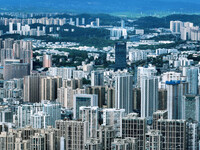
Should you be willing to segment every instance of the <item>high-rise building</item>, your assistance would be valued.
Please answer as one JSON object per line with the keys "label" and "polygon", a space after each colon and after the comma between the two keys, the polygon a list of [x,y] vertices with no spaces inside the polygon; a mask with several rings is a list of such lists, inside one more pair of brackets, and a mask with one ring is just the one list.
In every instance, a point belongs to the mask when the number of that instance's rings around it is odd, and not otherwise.
{"label": "high-rise building", "polygon": [[199,68],[197,67],[192,67],[188,68],[184,68],[186,73],[185,72],[186,76],[186,80],[188,83],[188,94],[192,94],[197,95],[198,93],[198,74],[199,70],[198,72]]}
{"label": "high-rise building", "polygon": [[141,109],[141,89],[139,88],[133,88],[133,110],[138,111],[142,110]]}
{"label": "high-rise building", "polygon": [[99,27],[100,25],[100,19],[98,18],[96,18],[96,26]]}
{"label": "high-rise building", "polygon": [[21,30],[21,23],[17,23],[17,31],[20,32]]}
{"label": "high-rise building", "polygon": [[158,110],[158,77],[152,76],[142,76],[141,79],[141,117],[152,117],[154,112]]}
{"label": "high-rise building", "polygon": [[42,103],[27,104],[23,104],[19,106],[18,105],[16,116],[16,121],[15,119],[18,128],[23,128],[27,126],[32,124],[36,126],[34,127],[45,127],[49,126],[49,125],[54,127],[55,125],[55,121],[61,119],[61,106],[59,103],[47,101],[42,101]]}
{"label": "high-rise building", "polygon": [[94,106],[90,107],[92,106],[88,107],[82,106],[80,108],[79,120],[80,119],[85,122],[88,122],[87,130],[88,132],[88,136],[91,138],[97,138],[97,131],[99,128],[99,110],[98,106]]}
{"label": "high-rise building", "polygon": [[12,123],[13,121],[13,113],[11,109],[9,108],[3,107],[1,108],[0,109],[0,122],[3,123]]}
{"label": "high-rise building", "polygon": [[78,88],[81,89],[83,88],[83,84],[82,81],[84,80],[80,79],[63,79],[62,82],[62,87],[67,87],[65,88],[69,87],[73,89],[74,90]]}
{"label": "high-rise building", "polygon": [[166,110],[159,110],[153,113],[153,128],[155,131],[158,124],[157,120],[158,121],[160,119],[168,119],[168,111]]}
{"label": "high-rise building", "polygon": [[52,56],[50,55],[43,55],[43,68],[48,68],[52,67]]}
{"label": "high-rise building", "polygon": [[183,97],[182,102],[183,100],[182,110],[183,114],[182,119],[189,120],[187,119],[192,119],[198,121],[196,122],[200,122],[200,97],[195,95],[183,95]]}
{"label": "high-rise building", "polygon": [[73,95],[76,94],[85,94],[85,89],[81,89],[77,88],[78,89],[73,89],[70,87],[60,87],[62,88],[58,88],[57,93],[57,99],[56,101],[62,104],[61,105],[61,106],[67,108],[73,108]]}
{"label": "high-rise building", "polygon": [[98,105],[101,109],[103,106],[104,104],[105,106],[105,87],[101,86],[91,86],[90,88],[90,86],[86,88],[86,93],[89,94],[94,94],[98,95]]}
{"label": "high-rise building", "polygon": [[104,86],[104,72],[101,70],[95,70],[97,71],[92,71],[91,74],[91,86]]}
{"label": "high-rise building", "polygon": [[125,112],[128,113],[132,112],[133,110],[132,97],[133,91],[132,93],[133,85],[133,76],[129,74],[125,74],[125,73],[123,74],[119,74],[115,76],[115,108],[120,109],[125,109]]}
{"label": "high-rise building", "polygon": [[107,89],[107,108],[114,108],[115,106],[115,89],[111,87],[107,87],[106,91]]}
{"label": "high-rise building", "polygon": [[36,132],[34,136],[31,136],[30,141],[30,150],[38,149],[39,150],[46,149],[45,139],[45,135],[37,133]]}
{"label": "high-rise building", "polygon": [[24,86],[23,84],[24,90],[24,101],[31,102],[40,102],[39,92],[40,88],[39,90],[40,85],[39,87],[40,75],[38,74],[33,74],[29,76],[25,76],[24,79]]}
{"label": "high-rise building", "polygon": [[85,77],[85,75],[84,71],[80,70],[73,70],[73,79],[81,79]]}
{"label": "high-rise building", "polygon": [[148,150],[156,150],[154,149],[158,150],[162,150],[162,135],[160,131],[152,130],[150,130],[150,132],[149,130],[147,134],[146,132],[145,139],[145,149]]}
{"label": "high-rise building", "polygon": [[54,76],[59,76],[63,78],[64,79],[72,79],[73,75],[73,71],[77,69],[74,67],[59,67],[61,68],[55,67],[50,67],[48,71],[49,71],[49,75]]}
{"label": "high-rise building", "polygon": [[61,130],[61,135],[65,138],[66,144],[66,148],[69,150],[73,150],[84,149],[85,144],[88,138],[87,131],[87,122],[77,121],[69,121],[57,120],[56,123],[56,128]]}
{"label": "high-rise building", "polygon": [[115,44],[115,67],[116,71],[118,69],[125,69],[127,64],[126,59],[126,43],[119,42]]}
{"label": "high-rise building", "polygon": [[195,121],[191,119],[189,119],[189,121],[188,119],[186,123],[187,127],[187,131],[186,133],[187,139],[186,144],[187,142],[187,148],[185,149],[192,150],[199,149],[199,141],[198,139],[199,135],[198,137],[199,126],[199,122]]}
{"label": "high-rise building", "polygon": [[79,26],[79,18],[76,18],[76,26]]}
{"label": "high-rise building", "polygon": [[85,18],[82,18],[82,25],[85,25]]}
{"label": "high-rise building", "polygon": [[121,28],[125,28],[125,21],[123,20],[121,20]]}
{"label": "high-rise building", "polygon": [[73,97],[73,115],[74,119],[79,119],[80,110],[79,110],[81,106],[98,106],[98,99],[97,95],[87,94],[75,94]]}
{"label": "high-rise building", "polygon": [[185,94],[187,94],[186,82],[181,78],[180,73],[170,72],[166,73],[165,72],[164,79],[166,85],[167,93],[167,103],[168,119],[182,119],[182,113],[183,115],[182,108],[182,96]]}
{"label": "high-rise building", "polygon": [[125,115],[125,110],[123,109],[118,109],[112,108],[114,109],[103,109],[103,125],[110,125],[114,127],[115,132],[115,136],[118,137],[122,137],[122,119]]}
{"label": "high-rise building", "polygon": [[186,128],[186,121],[184,120],[179,120],[163,119],[159,119],[158,122],[157,127],[155,129],[161,132],[162,136],[162,150],[177,149],[186,149],[186,139],[187,135]]}
{"label": "high-rise building", "polygon": [[61,103],[62,107],[68,108],[72,108],[73,106],[73,92],[72,88],[68,87],[67,88],[63,87],[59,88],[58,87],[57,94],[57,102]]}
{"label": "high-rise building", "polygon": [[122,138],[129,137],[133,137],[138,139],[138,149],[140,150],[144,150],[145,148],[145,141],[146,125],[146,119],[144,118],[138,117],[138,114],[134,113],[130,113],[132,114],[128,114],[128,116],[123,118],[122,121]]}
{"label": "high-rise building", "polygon": [[9,149],[8,148],[12,150],[14,150],[15,144],[15,135],[12,133],[2,132],[0,135],[0,149],[5,150]]}
{"label": "high-rise building", "polygon": [[158,110],[166,110],[167,108],[167,90],[165,89],[159,89],[158,92]]}
{"label": "high-rise building", "polygon": [[30,75],[30,64],[26,63],[20,63],[19,61],[7,60],[5,62],[3,73],[4,80],[9,80],[15,78],[23,78],[25,76]]}
{"label": "high-rise building", "polygon": [[137,87],[140,88],[141,86],[141,77],[144,76],[156,76],[157,72],[156,67],[151,65],[147,66],[149,67],[138,67],[137,70]]}
{"label": "high-rise building", "polygon": [[50,125],[50,115],[46,114],[45,112],[40,111],[31,115],[31,123],[32,127],[37,129],[40,128],[38,129],[42,129],[45,128],[43,129],[47,128],[48,125]]}
{"label": "high-rise building", "polygon": [[179,21],[170,21],[170,29],[172,33],[180,33],[181,31],[181,27],[183,27],[183,22]]}
{"label": "high-rise building", "polygon": [[170,82],[166,82],[167,86],[167,104],[168,118],[171,119],[181,119],[182,117],[182,102],[183,88],[181,82],[182,81],[168,81]]}
{"label": "high-rise building", "polygon": [[39,86],[40,92],[40,100],[56,100],[57,98],[57,89],[61,87],[62,83],[62,78],[60,77],[51,77],[47,76],[45,77],[41,77],[40,80],[40,88]]}
{"label": "high-rise building", "polygon": [[9,33],[12,34],[14,33],[13,28],[13,23],[11,21],[9,24]]}
{"label": "high-rise building", "polygon": [[8,150],[13,150],[17,149],[18,150],[22,150],[26,149],[27,150],[42,149],[46,149],[51,150],[60,149],[60,140],[61,136],[60,135],[60,131],[56,129],[51,127],[47,127],[46,129],[35,129],[29,126],[28,127],[21,129],[14,129],[10,130],[7,132],[1,132],[0,137],[0,148],[1,150],[5,150],[10,149]]}
{"label": "high-rise building", "polygon": [[115,130],[114,132],[113,126],[108,126],[110,125],[104,126],[106,125],[101,125],[99,130],[98,133],[98,139],[100,139],[100,141],[102,144],[102,149],[105,150],[110,150],[112,145],[112,142],[114,142],[115,134]]}

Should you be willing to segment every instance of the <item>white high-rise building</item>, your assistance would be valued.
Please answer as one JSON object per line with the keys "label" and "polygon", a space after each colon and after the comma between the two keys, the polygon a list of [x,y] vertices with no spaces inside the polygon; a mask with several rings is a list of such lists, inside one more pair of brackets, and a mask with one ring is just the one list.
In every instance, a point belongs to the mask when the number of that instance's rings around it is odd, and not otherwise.
{"label": "white high-rise building", "polygon": [[[36,122],[35,127],[43,126],[44,125],[41,121],[42,121],[42,118],[44,123],[44,119],[47,118],[50,120],[48,121],[46,121],[45,124],[46,126],[50,126],[49,125],[54,127],[55,125],[55,121],[61,119],[61,105],[58,103],[47,101],[42,101],[42,103],[27,104],[23,104],[20,106],[18,106],[17,114],[16,117],[17,127],[22,128],[26,127],[27,125],[31,125],[33,120],[34,121]],[[40,113],[41,111],[46,114],[42,114]],[[37,121],[40,117],[40,122],[39,119],[37,123]],[[45,115],[50,117],[43,117],[46,116]],[[32,117],[32,122],[31,120]]]}
{"label": "white high-rise building", "polygon": [[152,76],[142,76],[141,79],[141,117],[152,117],[154,112],[157,111],[158,107],[158,77]]}
{"label": "white high-rise building", "polygon": [[163,73],[161,76],[160,87],[158,88],[166,89],[167,88],[166,83],[168,81],[180,81],[181,79],[181,73],[173,72],[165,72],[167,73]]}
{"label": "white high-rise building", "polygon": [[98,18],[96,18],[96,26],[99,27],[100,25],[100,19]]}
{"label": "white high-rise building", "polygon": [[81,79],[85,77],[85,75],[84,71],[80,70],[73,70],[73,79]]}
{"label": "white high-rise building", "polygon": [[110,125],[114,127],[116,137],[121,137],[122,135],[122,118],[125,117],[125,110],[123,109],[118,109],[112,108],[114,109],[110,108],[112,109],[103,109],[103,125]]}
{"label": "white high-rise building", "polygon": [[176,33],[180,33],[181,31],[181,27],[183,27],[183,22],[179,21],[170,21],[170,28],[171,32]]}
{"label": "white high-rise building", "polygon": [[73,92],[71,87],[66,87],[68,88],[62,87],[60,88],[58,88],[57,93],[57,102],[61,103],[61,106],[67,108],[72,108],[73,106]]}
{"label": "white high-rise building", "polygon": [[80,109],[79,117],[82,121],[87,122],[88,122],[88,126],[86,127],[88,127],[87,131],[89,132],[88,134],[90,138],[96,138],[97,136],[97,131],[99,128],[99,110],[98,106],[91,106],[87,107],[85,106],[81,106]]}
{"label": "white high-rise building", "polygon": [[76,26],[79,26],[79,18],[76,18]]}
{"label": "white high-rise building", "polygon": [[13,27],[13,23],[11,21],[9,24],[9,33],[12,33],[10,34],[14,33]]}
{"label": "white high-rise building", "polygon": [[126,114],[127,113],[131,113],[133,108],[132,98],[133,96],[133,91],[132,93],[133,87],[133,76],[131,74],[125,73],[119,73],[119,74],[115,76],[115,108],[120,109],[125,109]]}
{"label": "white high-rise building", "polygon": [[49,75],[54,76],[59,76],[63,78],[64,79],[72,79],[73,75],[73,71],[77,69],[74,67],[59,67],[61,68],[55,67],[50,67],[48,71],[49,71]]}
{"label": "white high-rise building", "polygon": [[170,80],[172,81],[168,81],[166,82],[167,90],[167,104],[168,118],[171,119],[182,119],[182,113],[183,115],[182,108],[182,103],[183,89],[183,85],[180,80]]}
{"label": "white high-rise building", "polygon": [[20,32],[21,30],[21,23],[17,23],[17,31]]}
{"label": "white high-rise building", "polygon": [[142,87],[140,86],[141,82],[141,77],[144,76],[155,76],[157,73],[156,67],[151,65],[147,66],[149,67],[138,67],[137,72],[137,84],[138,88]]}
{"label": "white high-rise building", "polygon": [[121,28],[125,28],[125,21],[123,20],[121,20]]}
{"label": "white high-rise building", "polygon": [[31,124],[33,128],[40,129],[47,128],[48,125],[50,125],[50,115],[48,115],[45,113],[41,111],[40,111],[32,115],[31,116]]}

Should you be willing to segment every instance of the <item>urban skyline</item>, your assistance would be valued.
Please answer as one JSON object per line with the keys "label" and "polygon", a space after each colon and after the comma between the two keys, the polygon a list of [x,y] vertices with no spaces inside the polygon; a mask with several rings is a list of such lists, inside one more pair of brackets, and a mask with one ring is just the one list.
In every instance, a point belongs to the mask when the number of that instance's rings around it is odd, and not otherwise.
{"label": "urban skyline", "polygon": [[[36,0],[34,4],[25,0],[20,1],[20,8],[17,1],[9,1],[3,1],[0,10],[0,150],[200,150],[200,144],[200,39],[200,15],[193,15],[194,12],[198,12],[197,8],[200,2],[194,0],[190,2],[185,0],[169,1],[162,0],[152,1],[152,7],[144,9],[151,1],[145,1],[137,2],[128,0],[124,2],[118,1],[110,5],[111,1],[67,1],[59,0],[56,5],[54,0],[46,2]],[[149,12],[153,14],[161,10],[165,13],[179,12],[178,6],[183,8],[185,13],[191,14],[175,14],[162,17],[158,15],[145,17]],[[128,13],[139,12],[141,17],[135,17],[127,15],[123,16],[125,6]],[[130,11],[133,3],[137,6],[141,5],[138,10]],[[156,10],[152,9],[161,4],[167,4]],[[117,12],[121,15],[111,15]],[[66,2],[69,2],[69,6],[65,6]],[[82,9],[87,2],[88,6]],[[167,7],[170,12],[165,12]],[[193,4],[193,11],[190,10]],[[113,7],[105,12],[104,10]],[[33,4],[31,9],[29,4]],[[74,10],[74,14],[69,12]],[[144,16],[141,10],[145,12]],[[59,6],[60,10],[56,11]]]}

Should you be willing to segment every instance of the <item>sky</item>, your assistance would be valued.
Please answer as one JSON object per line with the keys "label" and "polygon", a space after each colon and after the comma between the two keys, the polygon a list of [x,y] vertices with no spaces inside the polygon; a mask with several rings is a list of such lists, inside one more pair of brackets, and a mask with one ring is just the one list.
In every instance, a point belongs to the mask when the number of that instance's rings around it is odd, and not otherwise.
{"label": "sky", "polygon": [[2,10],[8,10],[12,11],[13,10],[18,11],[16,10],[25,11],[64,11],[75,12],[106,13],[128,12],[157,12],[162,11],[181,12],[200,13],[200,0],[0,0],[1,3],[0,8]]}

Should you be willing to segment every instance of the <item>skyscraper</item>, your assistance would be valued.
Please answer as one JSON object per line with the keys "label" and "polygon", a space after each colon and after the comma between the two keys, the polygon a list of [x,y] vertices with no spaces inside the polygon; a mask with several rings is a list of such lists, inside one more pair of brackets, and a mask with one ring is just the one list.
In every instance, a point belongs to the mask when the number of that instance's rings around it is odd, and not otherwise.
{"label": "skyscraper", "polygon": [[149,130],[147,134],[146,132],[145,139],[145,149],[148,150],[154,150],[152,149],[161,150],[162,148],[162,135],[160,131],[152,130],[150,130],[150,132]]}
{"label": "skyscraper", "polygon": [[84,145],[88,137],[87,126],[88,126],[87,122],[79,121],[75,121],[71,120],[69,121],[57,120],[56,123],[56,128],[61,130],[62,136],[65,137],[66,144],[66,148],[69,150],[80,150],[84,149]]}
{"label": "skyscraper", "polygon": [[117,42],[115,45],[115,67],[116,71],[118,69],[125,69],[127,64],[126,61],[126,43],[124,42]]}
{"label": "skyscraper", "polygon": [[80,110],[79,110],[81,106],[98,106],[98,99],[97,95],[87,94],[75,94],[73,98],[73,115],[74,119],[79,119],[79,114]]}
{"label": "skyscraper", "polygon": [[184,81],[182,76],[181,78],[181,73],[171,72],[167,72],[163,74],[163,79],[162,79],[166,86],[167,92],[167,103],[168,119],[182,119],[182,100],[182,96],[185,94],[187,94],[187,85],[185,81],[185,79]]}
{"label": "skyscraper", "polygon": [[25,76],[24,79],[24,101],[29,102],[40,102],[39,93],[39,89],[40,91],[39,87],[40,75],[38,74],[33,74],[29,76]]}
{"label": "skyscraper", "polygon": [[153,116],[153,112],[157,111],[158,107],[158,77],[152,76],[142,76],[141,83],[141,117],[151,117]]}
{"label": "skyscraper", "polygon": [[96,26],[99,27],[100,25],[100,19],[98,18],[96,18]]}
{"label": "skyscraper", "polygon": [[128,114],[128,116],[123,118],[122,121],[122,138],[129,137],[133,137],[138,139],[138,150],[144,150],[145,148],[145,140],[146,124],[146,119],[141,117],[138,117],[138,114],[134,113],[130,113],[132,114]]}
{"label": "skyscraper", "polygon": [[193,94],[197,95],[198,93],[198,74],[199,70],[198,72],[199,68],[197,67],[192,67],[188,68],[184,68],[186,77],[186,81],[188,82],[188,94]]}
{"label": "skyscraper", "polygon": [[45,77],[41,77],[40,80],[40,100],[56,100],[57,98],[57,89],[61,87],[62,81],[61,83],[62,79],[63,78],[57,77],[52,77],[49,76]]}
{"label": "skyscraper", "polygon": [[137,87],[140,88],[141,86],[141,77],[144,76],[156,76],[157,71],[155,66],[150,65],[147,67],[138,67],[137,70]]}
{"label": "skyscraper", "polygon": [[27,63],[21,63],[17,60],[6,60],[5,63],[3,73],[4,80],[7,80],[15,78],[23,78],[25,76],[30,75],[30,65]]}
{"label": "skyscraper", "polygon": [[13,32],[13,23],[11,21],[9,24],[9,33],[12,34]]}
{"label": "skyscraper", "polygon": [[104,126],[106,125],[101,125],[99,130],[98,133],[98,139],[100,139],[100,141],[102,144],[102,149],[105,150],[110,150],[111,148],[111,144],[114,140],[115,136],[115,134],[113,126],[108,126],[110,125]]}
{"label": "skyscraper", "polygon": [[125,110],[123,109],[116,109],[112,108],[114,109],[103,109],[103,125],[112,125],[114,128],[116,137],[121,137],[122,135],[122,119],[125,115]]}
{"label": "skyscraper", "polygon": [[179,120],[163,119],[159,119],[158,122],[156,129],[157,130],[161,132],[162,136],[162,141],[163,143],[162,150],[176,149],[180,149],[181,150],[186,149],[186,144],[187,146],[186,139],[186,121],[184,120]]}
{"label": "skyscraper", "polygon": [[200,97],[195,95],[183,95],[183,101],[182,99],[183,103],[182,108],[183,115],[182,119],[186,119],[185,120],[191,119],[195,120],[200,123]]}
{"label": "skyscraper", "polygon": [[105,87],[101,86],[91,86],[90,88],[90,86],[86,88],[86,93],[89,94],[94,94],[98,95],[98,105],[101,109],[103,106],[104,104],[105,106]]}
{"label": "skyscraper", "polygon": [[43,68],[47,68],[52,67],[52,56],[50,55],[43,55]]}
{"label": "skyscraper", "polygon": [[104,74],[103,70],[95,70],[97,71],[92,71],[91,74],[91,86],[103,86],[104,84]]}
{"label": "skyscraper", "polygon": [[170,28],[171,32],[176,33],[180,33],[181,31],[181,27],[183,27],[183,22],[179,21],[170,21]]}
{"label": "skyscraper", "polygon": [[133,94],[132,90],[133,88],[133,76],[129,74],[125,73],[121,73],[123,74],[119,74],[115,76],[115,108],[120,109],[125,109],[125,112],[128,113],[132,112],[133,110],[133,105],[132,100]]}
{"label": "skyscraper", "polygon": [[91,106],[87,107],[85,106],[81,106],[80,108],[80,112],[79,117],[82,121],[87,122],[88,122],[87,130],[88,134],[89,137],[92,138],[97,138],[97,131],[99,128],[99,110],[98,106]]}

